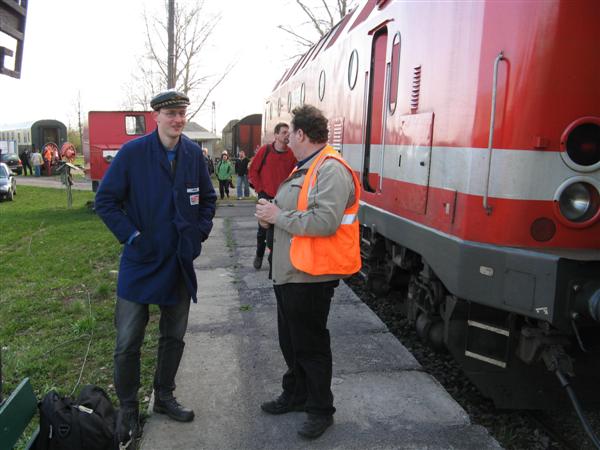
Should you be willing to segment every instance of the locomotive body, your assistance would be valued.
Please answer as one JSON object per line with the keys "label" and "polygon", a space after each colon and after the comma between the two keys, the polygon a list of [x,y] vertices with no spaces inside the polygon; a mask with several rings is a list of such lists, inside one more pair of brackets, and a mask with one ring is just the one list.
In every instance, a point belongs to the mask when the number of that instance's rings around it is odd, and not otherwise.
{"label": "locomotive body", "polygon": [[321,108],[330,120],[330,144],[339,150],[361,179],[363,187],[360,212],[365,272],[374,291],[385,291],[392,283],[407,290],[406,313],[416,323],[418,333],[436,345],[446,344],[470,378],[501,407],[550,407],[565,398],[551,372],[575,374],[571,384],[591,402],[600,401],[600,392],[595,385],[600,373],[600,64],[600,43],[595,26],[600,19],[600,7],[593,1],[503,2],[413,2],[368,0],[347,16],[283,75],[267,102],[263,122],[264,139],[277,121],[289,121],[292,108],[305,102]]}

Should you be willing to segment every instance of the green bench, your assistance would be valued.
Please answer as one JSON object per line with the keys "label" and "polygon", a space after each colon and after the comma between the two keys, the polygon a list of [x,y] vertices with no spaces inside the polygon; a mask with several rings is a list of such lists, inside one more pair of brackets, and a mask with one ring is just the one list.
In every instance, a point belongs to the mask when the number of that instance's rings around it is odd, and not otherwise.
{"label": "green bench", "polygon": [[[14,446],[37,412],[37,400],[30,383],[29,378],[25,378],[5,401],[0,406],[0,450],[12,450]],[[39,430],[38,428],[27,444],[26,448],[31,449],[35,444]]]}

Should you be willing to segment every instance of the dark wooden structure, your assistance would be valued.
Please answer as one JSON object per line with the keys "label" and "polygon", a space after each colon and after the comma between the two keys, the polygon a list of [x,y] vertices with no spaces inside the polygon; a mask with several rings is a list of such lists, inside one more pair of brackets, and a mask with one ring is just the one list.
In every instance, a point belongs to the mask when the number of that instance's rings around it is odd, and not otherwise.
{"label": "dark wooden structure", "polygon": [[[21,72],[25,34],[25,27],[26,21],[28,0],[0,0],[0,35],[5,35],[15,40],[15,50],[0,46],[0,74],[7,75],[16,78],[20,78]],[[5,66],[5,58],[14,56],[14,68],[10,69]]]}

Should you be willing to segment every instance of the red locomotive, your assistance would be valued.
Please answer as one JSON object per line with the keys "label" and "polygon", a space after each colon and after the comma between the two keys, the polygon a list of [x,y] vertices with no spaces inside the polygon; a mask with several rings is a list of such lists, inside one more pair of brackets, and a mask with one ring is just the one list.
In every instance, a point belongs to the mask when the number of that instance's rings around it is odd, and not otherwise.
{"label": "red locomotive", "polygon": [[102,179],[112,160],[122,145],[131,140],[153,131],[157,127],[151,111],[90,111],[88,117],[88,123],[84,130],[83,152],[86,166],[89,170],[93,191],[96,192]]}
{"label": "red locomotive", "polygon": [[419,2],[368,0],[349,14],[285,73],[266,102],[263,141],[277,121],[289,121],[292,108],[305,102],[317,106],[330,118],[330,141],[353,167],[363,184],[360,213],[365,271],[372,289],[383,292],[393,283],[406,289],[405,309],[421,336],[437,345],[445,345],[480,389],[501,407],[536,408],[554,405],[567,399],[555,375],[588,402],[600,402],[600,127],[600,42],[596,25],[600,22],[600,8],[596,0],[554,0],[530,2],[477,1]]}

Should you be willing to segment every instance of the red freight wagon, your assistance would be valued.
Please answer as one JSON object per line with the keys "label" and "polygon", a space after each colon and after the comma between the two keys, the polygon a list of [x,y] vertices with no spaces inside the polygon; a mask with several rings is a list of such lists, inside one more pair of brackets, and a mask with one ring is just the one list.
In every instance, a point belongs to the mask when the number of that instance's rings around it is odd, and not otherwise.
{"label": "red freight wagon", "polygon": [[253,157],[256,149],[260,146],[261,140],[261,124],[262,116],[259,114],[254,114],[245,117],[238,122],[233,127],[233,142],[232,149],[235,156],[239,155],[239,151],[244,150],[248,157]]}
{"label": "red freight wagon", "polygon": [[92,181],[92,188],[95,193],[101,181],[113,158],[124,143],[148,133],[157,127],[151,111],[90,111],[88,117],[88,124],[84,134],[83,150],[86,164],[89,168],[89,174]]}

